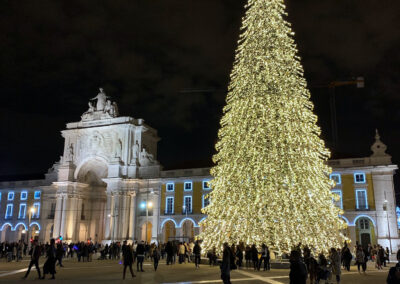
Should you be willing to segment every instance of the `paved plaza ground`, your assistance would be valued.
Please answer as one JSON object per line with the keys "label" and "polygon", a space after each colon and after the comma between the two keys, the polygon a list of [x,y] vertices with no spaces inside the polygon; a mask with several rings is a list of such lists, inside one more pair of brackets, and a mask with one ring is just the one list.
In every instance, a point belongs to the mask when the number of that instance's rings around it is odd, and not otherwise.
{"label": "paved plaza ground", "polygon": [[[194,264],[190,263],[186,264],[177,264],[170,266],[165,265],[165,261],[161,259],[158,271],[155,273],[151,262],[146,262],[144,268],[145,272],[135,272],[137,276],[132,280],[128,270],[126,280],[122,281],[122,270],[123,266],[118,261],[106,260],[94,260],[91,262],[79,262],[75,259],[71,260],[66,260],[63,268],[57,268],[56,280],[37,280],[37,273],[35,269],[32,270],[27,280],[21,279],[24,274],[29,263],[28,259],[25,259],[21,262],[14,262],[6,263],[3,258],[0,261],[0,283],[37,283],[50,281],[53,283],[72,283],[76,284],[81,283],[139,283],[143,284],[160,283],[188,284],[193,283],[222,283],[220,280],[219,268],[206,265],[202,265],[199,269],[195,269]],[[289,283],[288,274],[290,270],[284,269],[274,269],[269,272],[256,272],[244,269],[231,272],[232,283],[248,283],[252,284],[265,283],[276,284]],[[386,268],[382,271],[378,271],[370,265],[367,275],[359,275],[356,271],[356,267],[351,267],[352,272],[343,272],[342,277],[343,281],[341,283],[345,284],[372,283],[370,284],[386,283],[388,268]],[[42,265],[45,259],[41,257],[40,264]]]}

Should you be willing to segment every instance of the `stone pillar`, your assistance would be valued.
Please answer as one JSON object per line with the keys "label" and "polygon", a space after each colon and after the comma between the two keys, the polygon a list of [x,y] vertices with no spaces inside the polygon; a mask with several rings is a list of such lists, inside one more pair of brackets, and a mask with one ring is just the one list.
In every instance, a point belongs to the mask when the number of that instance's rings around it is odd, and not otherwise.
{"label": "stone pillar", "polygon": [[[57,194],[56,205],[54,220],[53,234],[53,238],[57,238],[60,234],[61,224],[61,217],[63,213],[63,207],[62,209],[63,201],[63,195],[59,194]],[[29,224],[28,225],[29,227]]]}
{"label": "stone pillar", "polygon": [[107,193],[107,200],[105,212],[104,221],[105,221],[104,236],[105,239],[110,240],[111,238],[111,231],[112,219],[111,215],[113,204],[112,206],[113,199],[112,195],[109,193]]}
{"label": "stone pillar", "polygon": [[79,225],[78,214],[78,197],[75,195],[70,195],[67,200],[66,215],[65,223],[66,229],[64,234],[66,240],[76,241],[77,240],[77,236],[79,233],[77,234],[77,225]]}
{"label": "stone pillar", "polygon": [[64,195],[62,203],[62,213],[60,222],[61,222],[60,226],[60,230],[59,235],[63,236],[64,238],[66,231],[66,219],[67,201],[67,197],[68,196]]}
{"label": "stone pillar", "polygon": [[129,238],[133,241],[135,238],[136,217],[136,193],[134,192],[133,191],[130,195],[130,206],[129,225]]}
{"label": "stone pillar", "polygon": [[153,216],[151,220],[152,220],[152,242],[158,242],[159,223],[159,215],[160,211],[159,204],[160,195],[158,193],[154,193],[152,203],[153,201]]}
{"label": "stone pillar", "polygon": [[120,195],[121,208],[120,213],[121,211],[121,219],[120,217],[119,222],[121,225],[120,236],[122,240],[128,239],[129,238],[128,234],[129,230],[130,204],[130,195],[124,193]]}

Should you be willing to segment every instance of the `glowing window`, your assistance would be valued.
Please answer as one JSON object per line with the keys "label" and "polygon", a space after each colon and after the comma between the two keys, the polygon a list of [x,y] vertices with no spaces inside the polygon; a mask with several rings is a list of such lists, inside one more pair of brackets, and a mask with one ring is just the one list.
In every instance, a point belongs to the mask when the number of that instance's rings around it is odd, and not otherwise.
{"label": "glowing window", "polygon": [[41,197],[41,191],[35,191],[34,194],[34,199],[40,199]]}
{"label": "glowing window", "polygon": [[204,194],[202,197],[202,206],[203,208],[209,205],[210,203],[210,199],[207,194]]}
{"label": "glowing window", "polygon": [[32,213],[32,218],[39,218],[40,216],[40,203],[34,203],[33,205],[34,211],[33,215]]}
{"label": "glowing window", "polygon": [[203,189],[206,190],[207,190],[211,189],[210,185],[209,180],[203,180],[202,185],[203,185]]}
{"label": "glowing window", "polygon": [[340,185],[341,183],[341,176],[342,175],[338,174],[334,173],[336,174],[331,174],[330,177],[330,179],[334,180],[336,184],[336,185]]}
{"label": "glowing window", "polygon": [[174,212],[174,197],[167,197],[166,200],[166,206],[165,213],[168,214],[173,214]]}
{"label": "glowing window", "polygon": [[193,185],[191,181],[189,182],[185,182],[184,185],[184,190],[187,191],[191,191],[192,189],[192,185]]}
{"label": "glowing window", "polygon": [[13,205],[11,204],[7,204],[5,217],[6,219],[10,219],[12,217],[13,211]]}
{"label": "glowing window", "polygon": [[169,193],[170,192],[174,191],[174,183],[167,183],[166,185],[166,189]]}
{"label": "glowing window", "polygon": [[340,196],[340,199],[337,201],[334,200],[334,198],[332,198],[334,204],[338,207],[342,209],[343,209],[342,195],[342,191],[340,190],[332,190],[332,193]]}
{"label": "glowing window", "polygon": [[357,183],[364,183],[366,182],[365,173],[354,173],[354,182]]}
{"label": "glowing window", "polygon": [[14,200],[14,192],[9,192],[8,194],[8,198],[6,198],[10,201]]}
{"label": "glowing window", "polygon": [[19,213],[18,218],[21,219],[25,219],[26,215],[26,204],[20,204],[19,209]]}
{"label": "glowing window", "polygon": [[368,208],[367,191],[366,189],[357,189],[356,192],[356,209],[361,210],[367,210]]}
{"label": "glowing window", "polygon": [[26,192],[28,191],[22,191],[21,194],[20,199],[23,200],[27,200],[28,193]]}
{"label": "glowing window", "polygon": [[192,196],[185,196],[184,199],[183,213],[185,214],[187,213],[191,213],[192,211]]}

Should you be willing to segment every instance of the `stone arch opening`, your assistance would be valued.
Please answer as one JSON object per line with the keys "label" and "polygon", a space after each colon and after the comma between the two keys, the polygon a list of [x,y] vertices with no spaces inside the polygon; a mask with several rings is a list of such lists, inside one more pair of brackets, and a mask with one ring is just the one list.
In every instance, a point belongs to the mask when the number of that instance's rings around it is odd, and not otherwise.
{"label": "stone arch opening", "polygon": [[85,183],[94,186],[102,187],[106,187],[106,183],[104,183],[102,179],[108,177],[108,167],[107,163],[102,159],[97,157],[84,161],[76,170],[75,178],[78,182]]}
{"label": "stone arch opening", "polygon": [[181,228],[182,226],[182,235],[185,241],[187,241],[187,242],[193,239],[194,237],[194,224],[192,220],[187,219],[182,223]]}
{"label": "stone arch opening", "polygon": [[12,228],[11,224],[7,223],[6,223],[2,225],[1,230],[1,242],[5,242],[5,241],[9,242],[13,241],[12,234]]}
{"label": "stone arch opening", "polygon": [[163,238],[165,243],[169,241],[171,241],[175,239],[176,235],[176,228],[175,223],[171,220],[167,220],[163,225],[163,234],[164,238]]}

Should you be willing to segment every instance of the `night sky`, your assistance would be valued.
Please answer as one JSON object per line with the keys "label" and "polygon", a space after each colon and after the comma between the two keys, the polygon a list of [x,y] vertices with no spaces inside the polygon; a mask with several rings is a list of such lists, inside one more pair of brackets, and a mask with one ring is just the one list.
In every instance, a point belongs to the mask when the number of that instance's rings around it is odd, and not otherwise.
{"label": "night sky", "polygon": [[[67,122],[79,121],[82,113],[86,111],[88,100],[96,95],[100,86],[118,103],[121,114],[145,119],[146,123],[157,129],[160,137],[158,158],[165,169],[210,165],[224,103],[245,4],[243,0],[88,1],[11,1],[1,0],[0,16],[0,175],[3,179],[12,176],[45,173],[62,153],[63,140],[60,134]],[[329,89],[320,86],[336,80],[348,80],[358,76],[365,76],[365,88],[361,89],[351,86],[336,88],[339,146],[334,151],[334,157],[358,157],[370,155],[370,147],[374,140],[375,128],[379,129],[383,142],[387,144],[394,163],[400,163],[400,81],[400,31],[399,27],[400,1],[338,0],[287,0],[288,19],[293,25],[296,40],[324,138],[328,145],[332,142],[329,109]]]}

